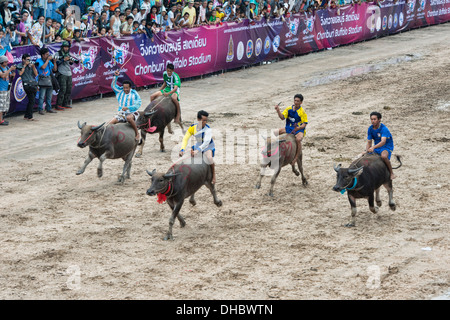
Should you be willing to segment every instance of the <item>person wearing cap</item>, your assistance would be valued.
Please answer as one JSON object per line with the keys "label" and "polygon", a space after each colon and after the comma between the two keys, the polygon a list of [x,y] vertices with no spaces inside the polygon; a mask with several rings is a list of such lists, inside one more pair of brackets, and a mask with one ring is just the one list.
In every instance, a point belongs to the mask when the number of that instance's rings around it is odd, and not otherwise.
{"label": "person wearing cap", "polygon": [[196,10],[194,7],[194,0],[189,0],[188,5],[183,9],[182,13],[182,17],[185,17],[185,12],[189,13],[189,22],[188,26],[191,27],[193,27],[195,22],[196,22]]}
{"label": "person wearing cap", "polygon": [[11,77],[14,79],[16,66],[12,66],[8,69],[8,58],[5,56],[0,56],[0,125],[8,125],[9,123],[3,119],[3,113],[8,112],[10,105],[10,88],[9,86]]}
{"label": "person wearing cap", "polygon": [[62,110],[71,108],[70,103],[71,94],[72,88],[72,74],[71,67],[74,63],[74,59],[70,55],[70,42],[66,41],[63,41],[60,49],[55,55],[55,59],[57,67],[58,73],[57,79],[60,87],[57,98],[56,107],[57,110]]}

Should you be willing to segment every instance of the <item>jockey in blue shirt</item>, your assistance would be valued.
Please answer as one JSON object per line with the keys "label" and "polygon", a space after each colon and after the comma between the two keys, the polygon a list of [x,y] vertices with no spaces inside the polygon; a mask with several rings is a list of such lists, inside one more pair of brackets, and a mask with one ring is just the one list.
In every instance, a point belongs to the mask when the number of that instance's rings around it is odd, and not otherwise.
{"label": "jockey in blue shirt", "polygon": [[[370,118],[372,125],[368,129],[367,143],[366,148],[367,153],[374,153],[379,154],[387,166],[390,172],[391,180],[395,178],[390,160],[391,155],[394,148],[393,140],[392,135],[389,130],[381,121],[381,114],[377,112],[373,112],[370,114]],[[372,147],[372,140],[374,141],[374,145]]]}
{"label": "jockey in blue shirt", "polygon": [[135,139],[139,141],[140,137],[136,124],[136,121],[139,116],[138,110],[141,106],[142,102],[140,97],[136,90],[131,89],[132,84],[131,81],[125,80],[122,87],[117,85],[117,80],[121,70],[116,70],[114,76],[111,86],[116,95],[116,97],[119,103],[118,113],[110,122],[111,124],[115,124],[119,122],[129,122],[133,128],[136,135]]}

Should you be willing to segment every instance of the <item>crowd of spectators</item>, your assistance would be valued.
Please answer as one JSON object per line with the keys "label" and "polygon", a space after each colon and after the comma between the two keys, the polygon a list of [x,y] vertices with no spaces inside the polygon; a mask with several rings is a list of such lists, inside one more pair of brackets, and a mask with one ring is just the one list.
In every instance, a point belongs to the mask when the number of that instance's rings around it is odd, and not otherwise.
{"label": "crowd of spectators", "polygon": [[216,25],[225,22],[240,22],[247,18],[251,21],[266,19],[284,19],[294,13],[312,13],[316,10],[328,8],[338,8],[343,5],[360,3],[366,0],[0,0],[0,56],[6,54],[15,46],[32,44],[41,47],[46,43],[68,41],[80,41],[90,37],[109,36],[117,37],[137,33],[143,33],[153,39],[154,34],[161,31],[178,30],[182,28],[190,28],[203,25]]}

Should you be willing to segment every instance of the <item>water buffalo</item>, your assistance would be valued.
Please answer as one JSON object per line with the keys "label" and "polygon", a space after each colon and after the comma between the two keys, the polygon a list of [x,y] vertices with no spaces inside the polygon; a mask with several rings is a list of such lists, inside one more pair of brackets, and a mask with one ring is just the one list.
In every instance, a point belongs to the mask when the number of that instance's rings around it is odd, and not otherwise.
{"label": "water buffalo", "polygon": [[[136,153],[136,157],[142,156],[147,133],[153,134],[159,132],[160,151],[164,153],[165,149],[163,139],[166,125],[168,128],[168,132],[172,134],[170,123],[176,116],[176,107],[171,98],[162,96],[156,99],[149,104],[144,111],[141,112],[136,122],[137,127],[140,129],[141,135],[141,140],[138,152]],[[183,126],[180,119],[180,126],[184,132]]]}
{"label": "water buffalo", "polygon": [[98,158],[100,162],[97,171],[98,178],[102,177],[103,173],[102,164],[105,159],[113,159],[122,158],[125,162],[122,173],[119,177],[118,181],[123,183],[126,178],[130,179],[130,174],[132,158],[137,145],[133,128],[127,123],[121,123],[105,126],[105,123],[98,126],[86,125],[86,122],[82,125],[78,121],[78,126],[81,131],[81,136],[78,142],[78,147],[83,148],[89,145],[89,153],[84,163],[76,173],[78,175],[84,173],[86,167],[94,158]]}
{"label": "water buffalo", "polygon": [[[283,166],[290,164],[294,159],[297,150],[297,146],[295,136],[291,134],[280,136],[279,140],[272,141],[270,138],[267,139],[265,148],[262,151],[262,155],[260,175],[257,181],[255,188],[259,189],[261,186],[261,181],[266,169],[269,165],[274,168],[274,173],[271,179],[271,186],[268,195],[273,197],[273,190],[275,182]],[[302,152],[300,152],[297,162],[300,172],[296,170],[295,165],[292,165],[292,170],[298,177],[301,173],[303,187],[308,184],[306,177],[304,176],[302,164]]]}
{"label": "water buffalo", "polygon": [[[356,208],[356,198],[368,198],[370,212],[377,213],[379,208],[374,206],[374,190],[375,192],[375,199],[378,206],[382,204],[379,195],[380,188],[382,184],[387,189],[389,196],[389,203],[390,209],[394,211],[396,209],[396,205],[393,199],[393,188],[389,170],[384,162],[379,155],[365,154],[364,156],[352,162],[348,168],[341,168],[341,164],[333,167],[337,174],[337,183],[332,189],[343,194],[346,190],[351,207],[351,221],[344,226],[351,227],[355,226]],[[402,164],[399,155],[394,155],[400,164],[395,169],[399,168]]]}
{"label": "water buffalo", "polygon": [[218,199],[214,184],[212,184],[212,173],[211,166],[203,161],[201,164],[191,163],[181,163],[173,166],[165,173],[157,173],[155,169],[151,172],[147,170],[147,172],[151,177],[151,185],[146,194],[150,196],[158,195],[158,202],[162,203],[167,200],[168,204],[172,210],[172,214],[169,220],[169,229],[164,240],[173,239],[172,229],[176,217],[179,221],[182,228],[186,225],[185,220],[179,213],[185,199],[190,196],[189,202],[193,205],[197,204],[194,198],[195,193],[201,186],[206,185],[213,195],[214,202],[218,207],[222,206],[222,201]]}

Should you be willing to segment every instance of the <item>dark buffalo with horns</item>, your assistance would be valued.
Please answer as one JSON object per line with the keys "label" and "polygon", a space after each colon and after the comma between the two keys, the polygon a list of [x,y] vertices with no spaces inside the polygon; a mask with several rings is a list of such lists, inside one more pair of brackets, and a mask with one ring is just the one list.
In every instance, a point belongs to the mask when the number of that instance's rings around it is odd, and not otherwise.
{"label": "dark buffalo with horns", "polygon": [[165,173],[159,173],[154,170],[151,172],[147,170],[147,172],[151,177],[151,185],[146,193],[150,196],[158,195],[158,202],[163,204],[166,200],[172,211],[172,214],[169,220],[169,229],[164,240],[173,239],[172,230],[175,219],[179,220],[181,227],[185,226],[185,221],[179,212],[186,198],[190,197],[189,201],[192,205],[196,205],[194,195],[201,186],[206,185],[213,195],[215,205],[219,207],[222,206],[222,201],[218,199],[214,184],[212,184],[212,173],[211,166],[203,161],[197,164],[195,159],[195,163],[181,163],[174,165]]}
{"label": "dark buffalo with horns", "polygon": [[273,191],[276,180],[280,172],[282,167],[291,164],[293,172],[298,177],[301,173],[303,187],[308,184],[306,177],[304,176],[302,162],[302,152],[300,152],[296,163],[298,164],[299,172],[292,163],[296,154],[297,146],[295,136],[291,134],[283,135],[278,139],[273,140],[270,138],[267,139],[266,144],[261,153],[262,153],[261,167],[260,174],[255,187],[258,190],[261,186],[261,182],[262,178],[265,174],[266,168],[269,166],[274,169],[274,173],[271,179],[271,186],[268,195],[273,197]]}
{"label": "dark buffalo with horns", "polygon": [[133,128],[127,123],[121,123],[105,126],[105,123],[99,126],[87,125],[83,122],[82,126],[78,121],[78,126],[81,131],[81,136],[78,142],[78,147],[83,148],[89,145],[89,153],[84,163],[76,173],[78,175],[84,173],[86,167],[94,158],[98,158],[100,162],[97,170],[97,174],[99,178],[103,176],[103,171],[102,164],[105,159],[113,159],[122,158],[125,162],[122,173],[119,177],[118,181],[123,183],[126,178],[130,178],[131,163],[137,144]]}
{"label": "dark buffalo with horns", "polygon": [[[136,157],[142,156],[146,138],[146,134],[148,133],[152,134],[159,133],[160,151],[164,153],[165,149],[163,140],[166,125],[168,128],[168,132],[173,134],[170,123],[175,118],[177,109],[171,98],[169,97],[160,96],[149,104],[143,112],[139,112],[140,114],[136,122],[137,127],[140,129],[141,135],[141,140],[138,152],[136,153]],[[183,124],[182,126],[181,119],[179,125],[184,132]]]}
{"label": "dark buffalo with horns", "polygon": [[[380,188],[382,185],[387,189],[389,197],[389,205],[391,210],[396,211],[396,205],[393,199],[393,186],[389,170],[384,162],[379,155],[365,154],[364,156],[356,160],[347,168],[341,168],[341,164],[333,167],[337,174],[337,181],[332,190],[343,193],[347,192],[348,197],[351,207],[351,221],[344,226],[351,227],[355,226],[356,215],[357,211],[356,206],[356,198],[368,198],[370,212],[378,213],[378,207],[375,206],[374,201],[375,199],[378,206],[382,205],[379,194]],[[399,168],[402,164],[399,155],[394,155],[400,164],[393,169]]]}

